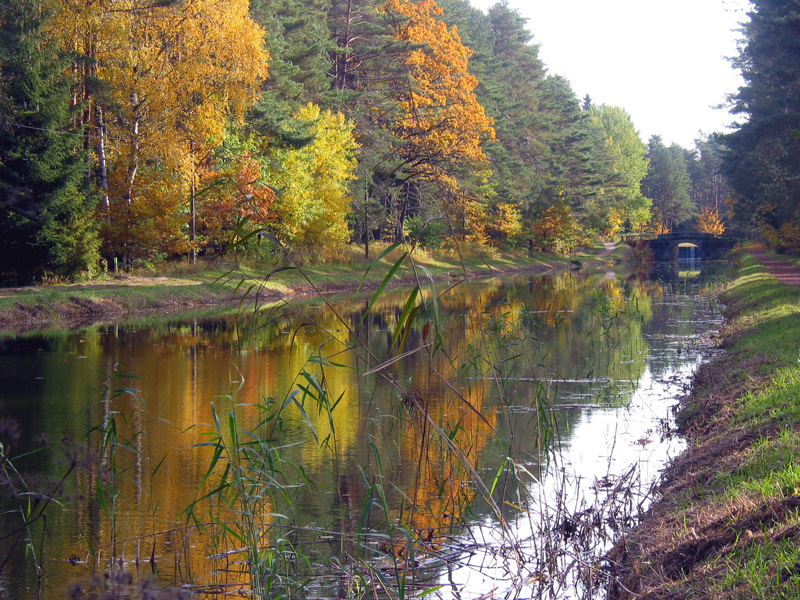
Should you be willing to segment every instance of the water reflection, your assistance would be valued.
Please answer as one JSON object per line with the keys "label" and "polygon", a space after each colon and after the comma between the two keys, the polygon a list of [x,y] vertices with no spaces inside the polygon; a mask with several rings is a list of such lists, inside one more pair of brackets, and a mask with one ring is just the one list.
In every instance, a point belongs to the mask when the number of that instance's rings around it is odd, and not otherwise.
{"label": "water reflection", "polygon": [[713,281],[721,277],[728,268],[728,263],[723,261],[710,261],[687,257],[676,260],[653,263],[653,277],[666,284],[671,284],[693,280],[700,282],[707,281]]}
{"label": "water reflection", "polygon": [[[218,521],[236,518],[236,506],[223,515],[206,500],[196,504],[208,527],[186,521],[183,509],[212,491],[221,474],[207,472],[215,459],[212,432],[220,431],[228,447],[236,441],[225,426],[230,414],[258,440],[266,441],[280,467],[269,500],[262,506],[266,546],[285,539],[314,555],[314,564],[332,560],[345,567],[357,556],[383,555],[394,566],[409,559],[406,535],[420,537],[419,555],[475,528],[467,523],[514,523],[530,498],[526,494],[553,464],[550,448],[568,449],[602,416],[616,420],[639,401],[642,386],[697,363],[692,340],[714,323],[699,296],[675,293],[669,283],[567,275],[457,286],[439,298],[422,289],[416,311],[408,311],[408,292],[386,293],[370,307],[370,299],[287,305],[229,318],[194,319],[141,325],[104,325],[58,336],[0,339],[1,402],[5,415],[18,421],[24,434],[15,444],[15,455],[37,448],[36,432],[69,446],[69,453],[87,456],[65,490],[62,509],[49,518],[44,585],[46,595],[59,596],[66,583],[87,574],[89,563],[103,564],[112,554],[142,569],[152,558],[162,582],[240,587],[249,579],[238,554],[226,554]],[[21,546],[0,576],[0,586],[13,597],[33,597],[36,577]],[[64,468],[57,452],[46,451],[20,462],[29,473],[57,478]],[[11,532],[18,515],[5,513],[0,527]],[[113,424],[114,444],[103,444],[103,435]],[[375,533],[395,533],[395,539],[366,536]]]}

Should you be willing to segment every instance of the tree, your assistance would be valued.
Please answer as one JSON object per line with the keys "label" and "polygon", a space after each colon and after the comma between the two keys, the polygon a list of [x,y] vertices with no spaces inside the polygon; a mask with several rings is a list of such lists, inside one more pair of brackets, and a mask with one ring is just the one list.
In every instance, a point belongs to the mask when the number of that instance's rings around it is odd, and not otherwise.
{"label": "tree", "polygon": [[215,150],[213,159],[206,164],[199,174],[199,201],[197,217],[197,245],[207,253],[214,252],[220,256],[234,247],[237,251],[259,250],[263,247],[257,234],[273,225],[277,219],[275,208],[276,192],[273,187],[264,182],[268,179],[266,161],[259,154],[259,137],[245,135],[240,129],[229,132],[223,145]]}
{"label": "tree", "polygon": [[649,139],[647,156],[651,168],[642,183],[642,188],[646,196],[652,200],[656,218],[661,220],[662,228],[667,231],[671,231],[680,224],[691,219],[695,212],[695,208],[691,200],[689,190],[690,184],[685,157],[685,150],[676,144],[666,147],[662,142],[660,137],[654,135]]}
{"label": "tree", "polygon": [[698,216],[696,228],[698,232],[705,233],[710,233],[716,235],[722,235],[725,231],[725,226],[718,213],[713,206],[706,205],[702,207]]}
{"label": "tree", "polygon": [[543,195],[545,208],[564,202],[568,203],[572,217],[586,229],[596,232],[607,223],[606,210],[607,199],[603,190],[615,187],[618,177],[611,169],[611,158],[605,141],[597,140],[597,130],[591,122],[591,113],[583,110],[568,81],[561,76],[548,76],[543,82],[543,92],[541,101],[542,119],[548,133],[547,138],[551,152],[547,164],[547,176]]}
{"label": "tree", "polygon": [[628,113],[622,108],[603,105],[596,107],[587,102],[593,120],[599,131],[600,136],[599,143],[604,144],[611,157],[611,171],[618,175],[613,192],[614,196],[607,212],[607,225],[609,233],[613,233],[623,226],[630,230],[639,230],[650,218],[651,201],[641,193],[641,183],[648,171],[647,148],[640,138]]}
{"label": "tree", "polygon": [[477,64],[482,74],[481,84],[477,90],[479,99],[487,108],[487,112],[494,120],[498,143],[489,145],[487,150],[495,175],[492,182],[499,202],[510,202],[517,205],[524,219],[529,221],[534,210],[542,200],[549,174],[550,147],[548,138],[551,132],[545,124],[546,116],[542,108],[544,65],[538,56],[538,46],[531,43],[532,35],[525,29],[525,20],[518,12],[511,9],[504,3],[499,3],[490,8],[488,14],[490,37],[489,55]]}
{"label": "tree", "polygon": [[19,281],[33,280],[48,272],[67,277],[93,272],[98,266],[98,236],[94,219],[95,199],[89,192],[86,177],[86,153],[82,146],[82,131],[73,127],[80,107],[72,102],[72,82],[69,78],[70,57],[61,51],[59,40],[49,35],[54,6],[44,0],[20,0],[0,5],[0,62],[4,95],[9,113],[8,119],[0,130],[0,236],[4,242],[4,250],[0,258],[0,278]]}
{"label": "tree", "polygon": [[738,225],[751,228],[762,224],[778,230],[785,223],[800,223],[800,91],[797,83],[800,76],[800,5],[794,0],[754,0],[749,22],[744,25],[744,40],[736,63],[745,82],[733,97],[733,112],[742,116],[745,120],[737,124],[737,130],[723,139],[729,150],[725,155],[723,170],[736,193],[732,207],[732,216]]}
{"label": "tree", "polygon": [[293,249],[317,254],[321,252],[334,253],[350,238],[346,219],[351,200],[349,185],[356,168],[355,152],[358,146],[353,137],[353,123],[347,121],[343,114],[321,109],[313,104],[309,104],[295,115],[298,120],[310,122],[313,142],[301,148],[281,148],[270,154],[273,166],[267,174],[269,182],[281,192],[274,202],[277,219],[275,231],[280,239]]}
{"label": "tree", "polygon": [[492,123],[474,94],[478,81],[467,69],[471,51],[463,45],[457,32],[441,19],[442,9],[432,0],[389,0],[383,9],[394,35],[397,64],[402,70],[391,78],[382,103],[367,107],[374,123],[390,135],[384,139],[386,152],[376,161],[371,178],[373,194],[378,196],[394,218],[391,235],[397,240],[404,238],[404,219],[419,216],[424,210],[424,182],[430,182],[433,189],[442,191],[440,198],[450,198],[441,208],[454,211],[451,222],[461,230],[465,222],[465,204],[477,201],[468,188],[473,183],[479,186],[489,173],[482,145],[484,140],[494,138]]}
{"label": "tree", "polygon": [[446,24],[440,17],[442,9],[432,0],[413,2],[406,0],[388,0],[387,9],[396,16],[395,27],[395,38],[412,44],[403,59],[410,72],[408,88],[400,90],[397,97],[399,110],[390,126],[394,134],[403,141],[399,151],[405,162],[403,169],[409,176],[433,177],[439,169],[450,163],[480,163],[486,160],[482,147],[483,139],[494,139],[493,123],[473,93],[479,82],[467,69],[471,51],[463,45],[455,29],[448,29]]}
{"label": "tree", "polygon": [[326,0],[313,0],[302,2],[295,0],[251,0],[250,7],[252,17],[265,31],[265,46],[270,56],[269,77],[262,85],[262,94],[250,117],[250,123],[263,133],[295,145],[301,145],[310,141],[307,132],[298,131],[298,124],[292,122],[292,116],[310,101],[325,107],[333,103],[329,73],[331,65],[330,53],[334,46],[327,23],[327,11],[330,3]]}
{"label": "tree", "polygon": [[373,106],[380,106],[380,94],[367,93],[381,88],[379,83],[394,80],[398,73],[394,73],[394,56],[403,49],[393,38],[391,27],[383,19],[384,13],[381,0],[332,0],[328,13],[328,25],[333,43],[330,52],[331,63],[329,73],[332,89],[342,93],[342,101],[349,104],[355,100],[352,92],[366,93],[370,96],[369,103]]}
{"label": "tree", "polygon": [[202,164],[223,141],[229,119],[240,120],[257,98],[267,71],[268,55],[262,46],[263,32],[250,18],[247,0],[187,0],[181,3],[122,0],[113,3],[73,0],[63,5],[60,23],[63,29],[79,32],[78,37],[97,35],[91,58],[97,65],[96,76],[108,92],[102,97],[108,130],[108,203],[103,212],[105,234],[110,245],[109,254],[121,254],[128,263],[139,255],[145,257],[156,252],[190,252],[194,257],[197,178]]}
{"label": "tree", "polygon": [[714,212],[722,217],[726,211],[726,203],[731,194],[730,187],[726,178],[722,173],[723,152],[725,152],[724,144],[720,135],[713,135],[705,138],[695,140],[696,151],[688,155],[687,164],[691,182],[691,194],[693,202],[700,208],[708,207],[713,208]]}
{"label": "tree", "polygon": [[402,59],[408,44],[396,39],[391,21],[384,8],[384,0],[332,0],[328,13],[328,25],[332,38],[329,78],[335,106],[355,125],[354,134],[360,146],[358,157],[357,179],[353,186],[355,202],[350,221],[358,235],[366,240],[376,235],[397,231],[400,218],[397,210],[398,184],[393,175],[398,162],[396,149],[399,142],[388,126],[392,112],[397,108],[396,90],[407,83],[407,70]]}
{"label": "tree", "polygon": [[[479,76],[480,84],[476,89],[476,96],[494,122],[497,143],[484,146],[494,172],[486,198],[493,215],[500,204],[513,204],[521,216],[522,232],[525,237],[546,235],[546,239],[530,240],[535,247],[557,248],[565,252],[586,241],[586,236],[573,235],[573,231],[591,232],[607,228],[612,206],[621,205],[621,190],[625,185],[613,167],[607,139],[595,125],[590,115],[591,101],[583,109],[567,81],[559,76],[547,76],[536,45],[523,17],[504,2],[498,2],[485,14],[466,8],[461,0],[443,0],[446,20],[457,24],[467,46],[476,51],[470,62],[472,71]],[[563,239],[559,239],[558,228],[563,226]],[[447,12],[452,9],[457,12],[454,18]]]}

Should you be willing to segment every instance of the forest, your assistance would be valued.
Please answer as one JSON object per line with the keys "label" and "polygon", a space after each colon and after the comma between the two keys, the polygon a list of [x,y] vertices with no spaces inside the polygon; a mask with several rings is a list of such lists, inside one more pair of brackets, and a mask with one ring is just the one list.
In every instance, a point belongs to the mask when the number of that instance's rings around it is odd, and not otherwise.
{"label": "forest", "polygon": [[755,1],[736,62],[746,82],[730,99],[741,120],[733,133],[699,138],[694,149],[664,144],[658,135],[644,143],[625,108],[594,104],[589,96],[579,100],[566,79],[547,70],[525,18],[501,1],[484,13],[462,0],[20,0],[0,4],[0,259],[0,284],[92,277],[109,270],[150,267],[171,259],[194,261],[238,252],[259,259],[289,251],[298,260],[337,260],[347,245],[406,241],[447,252],[544,251],[567,254],[596,240],[631,232],[662,233],[685,227],[721,234],[727,226],[764,235],[778,250],[800,251],[800,110],[796,83],[800,68],[800,10],[794,2]]}

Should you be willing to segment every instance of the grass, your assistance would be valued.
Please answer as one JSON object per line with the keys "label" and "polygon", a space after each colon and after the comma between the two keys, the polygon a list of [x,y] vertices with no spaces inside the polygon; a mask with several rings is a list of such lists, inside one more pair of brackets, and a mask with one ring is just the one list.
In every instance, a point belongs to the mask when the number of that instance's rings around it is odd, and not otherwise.
{"label": "grass", "polygon": [[[307,293],[355,290],[361,284],[364,289],[373,289],[381,283],[379,272],[385,272],[400,256],[403,248],[396,248],[379,259],[371,274],[364,278],[365,270],[378,254],[374,250],[370,260],[365,260],[359,247],[353,246],[336,262],[302,265],[302,270],[291,268],[291,261],[269,263],[243,260],[239,262],[203,261],[193,265],[183,262],[167,264],[157,270],[108,275],[89,282],[72,284],[57,283],[21,288],[0,288],[0,329],[17,329],[63,321],[84,322],[91,319],[112,317],[150,310],[188,310],[194,307],[231,302],[244,296],[261,301],[274,300]],[[424,267],[439,281],[451,283],[460,279],[492,276],[517,271],[541,272],[574,267],[573,261],[592,261],[603,248],[599,243],[585,254],[565,257],[541,253],[529,257],[526,253],[507,252],[484,256],[457,257],[417,250],[413,254],[414,264]],[[413,285],[418,275],[406,267],[395,274],[393,285]],[[623,251],[621,247],[604,260],[619,258]]]}
{"label": "grass", "polygon": [[655,597],[727,598],[800,598],[800,288],[781,284],[750,256],[742,253],[737,276],[723,293],[729,319],[722,337],[726,355],[701,369],[691,397],[684,403],[683,425],[690,433],[691,449],[673,465],[663,489],[664,498],[628,542],[627,576],[622,576],[626,589],[617,589],[614,598]]}

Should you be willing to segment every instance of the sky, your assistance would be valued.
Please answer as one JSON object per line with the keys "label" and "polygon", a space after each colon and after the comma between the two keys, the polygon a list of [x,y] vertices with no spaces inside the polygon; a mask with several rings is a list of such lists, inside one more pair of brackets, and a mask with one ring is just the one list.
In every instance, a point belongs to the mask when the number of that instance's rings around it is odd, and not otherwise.
{"label": "sky", "polygon": [[[579,99],[589,94],[593,103],[620,106],[627,111],[645,144],[653,134],[660,136],[665,144],[676,143],[691,149],[698,136],[724,130],[735,120],[727,111],[712,108],[725,103],[726,95],[735,92],[741,83],[738,73],[727,59],[735,55],[740,23],[746,20],[748,0],[508,0],[509,6],[528,19],[528,29],[533,35],[549,74],[559,74],[569,80]],[[469,0],[473,6],[485,10],[497,0]]]}

